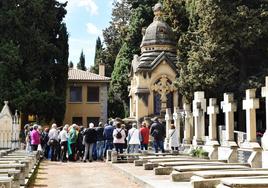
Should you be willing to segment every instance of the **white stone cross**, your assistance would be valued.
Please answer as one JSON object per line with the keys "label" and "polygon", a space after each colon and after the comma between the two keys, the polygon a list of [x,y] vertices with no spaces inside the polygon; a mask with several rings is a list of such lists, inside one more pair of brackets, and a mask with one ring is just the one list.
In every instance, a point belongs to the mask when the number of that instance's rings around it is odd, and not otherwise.
{"label": "white stone cross", "polygon": [[209,101],[209,106],[207,108],[207,113],[209,116],[209,140],[212,141],[217,141],[217,115],[219,112],[219,106],[217,104],[217,99],[215,98],[210,98]]}
{"label": "white stone cross", "polygon": [[260,108],[259,107],[259,100],[260,99],[256,98],[256,89],[247,89],[246,92],[246,100],[243,100],[243,109],[246,110],[246,122],[247,140],[249,142],[256,142],[256,109]]}
{"label": "white stone cross", "polygon": [[199,143],[201,144],[203,137],[204,139],[205,133],[205,118],[204,118],[206,110],[206,99],[204,98],[204,94],[205,95],[203,91],[199,91],[194,93],[193,108],[194,123],[195,127],[195,132],[193,142],[194,145],[198,145]]}
{"label": "white stone cross", "polygon": [[[264,96],[266,99],[265,98],[266,106],[266,126],[267,128],[265,129],[268,130],[267,127],[268,129],[268,76],[266,76],[265,81],[265,85],[266,86],[262,87],[261,93],[263,98]],[[268,134],[268,133],[267,131],[264,133]]]}
{"label": "white stone cross", "polygon": [[184,111],[185,124],[184,125],[184,134],[183,143],[188,144],[190,144],[192,140],[192,134],[193,136],[192,130],[193,132],[192,124],[193,126],[193,121],[192,117],[193,117],[191,112],[191,108],[190,104],[184,103],[183,107]]}
{"label": "white stone cross", "polygon": [[178,138],[180,142],[180,125],[181,115],[179,107],[174,107],[174,109],[173,118],[175,127],[178,134]]}
{"label": "white stone cross", "polygon": [[221,107],[222,109],[225,114],[225,118],[226,136],[226,141],[230,141],[233,142],[234,140],[234,112],[238,111],[237,110],[237,105],[234,101],[234,94],[232,93],[224,93],[224,101],[221,102]]}
{"label": "white stone cross", "polygon": [[172,109],[168,108],[167,107],[165,116],[166,124],[166,131],[165,146],[164,144],[165,148],[165,149],[169,149],[170,145],[169,147],[169,137],[168,135],[170,127],[171,129],[171,125],[172,117],[171,110]]}

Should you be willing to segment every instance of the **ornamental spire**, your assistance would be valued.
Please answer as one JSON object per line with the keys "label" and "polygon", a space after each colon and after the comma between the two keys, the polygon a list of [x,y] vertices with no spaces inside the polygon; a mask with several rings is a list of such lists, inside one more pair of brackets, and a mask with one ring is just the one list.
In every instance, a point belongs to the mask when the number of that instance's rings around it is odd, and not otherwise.
{"label": "ornamental spire", "polygon": [[155,15],[154,20],[161,20],[162,19],[163,11],[162,13],[163,7],[161,3],[159,3],[155,4],[155,6],[153,7],[154,15]]}

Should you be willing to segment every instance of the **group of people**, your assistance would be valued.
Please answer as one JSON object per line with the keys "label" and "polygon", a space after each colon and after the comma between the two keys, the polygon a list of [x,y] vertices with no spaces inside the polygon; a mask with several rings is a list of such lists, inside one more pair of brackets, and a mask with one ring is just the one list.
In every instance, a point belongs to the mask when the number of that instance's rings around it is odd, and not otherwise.
{"label": "group of people", "polygon": [[125,125],[120,122],[115,120],[110,122],[104,126],[101,122],[96,126],[92,123],[90,123],[85,127],[74,124],[70,126],[67,124],[63,127],[59,127],[55,124],[52,124],[51,129],[45,128],[43,131],[42,127],[36,124],[32,126],[26,125],[24,130],[26,149],[29,152],[38,150],[42,152],[44,157],[53,161],[57,161],[61,160],[63,162],[80,160],[92,162],[94,160],[101,160],[103,161],[106,155],[106,151],[114,149],[119,153],[123,153],[125,151],[129,153],[137,153],[141,150],[148,150],[149,139],[150,135],[153,139],[153,146],[156,153],[160,150],[164,153],[164,140],[165,136],[169,137],[172,150],[178,150],[179,143],[178,138],[178,133],[174,125],[171,126],[171,130],[166,135],[165,130],[165,126],[160,123],[157,118],[153,118],[153,124],[149,125],[148,123],[144,122],[138,127],[136,123],[132,123],[131,127],[127,130]]}

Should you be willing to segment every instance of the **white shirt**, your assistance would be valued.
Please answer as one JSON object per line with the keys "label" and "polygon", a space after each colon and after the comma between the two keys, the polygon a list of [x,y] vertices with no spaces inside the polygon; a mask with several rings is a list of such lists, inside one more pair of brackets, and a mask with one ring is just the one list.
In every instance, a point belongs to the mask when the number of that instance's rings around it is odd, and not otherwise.
{"label": "white shirt", "polygon": [[[125,143],[126,134],[124,129],[120,128],[116,128],[115,130],[114,128],[113,135],[113,139],[114,137],[113,142],[114,143]],[[118,132],[120,132],[122,136],[123,137],[119,139],[117,138],[116,137],[116,136]]]}
{"label": "white shirt", "polygon": [[49,132],[48,137],[50,138],[48,139],[53,139],[58,141],[58,130],[57,130],[54,128],[52,128]]}
{"label": "white shirt", "polygon": [[61,141],[62,142],[67,141],[68,137],[68,135],[67,131],[63,129],[59,134],[59,137],[58,137]]}
{"label": "white shirt", "polygon": [[133,128],[130,129],[128,133],[128,136],[129,144],[140,144],[140,137],[139,133],[140,134],[138,129],[133,127]]}

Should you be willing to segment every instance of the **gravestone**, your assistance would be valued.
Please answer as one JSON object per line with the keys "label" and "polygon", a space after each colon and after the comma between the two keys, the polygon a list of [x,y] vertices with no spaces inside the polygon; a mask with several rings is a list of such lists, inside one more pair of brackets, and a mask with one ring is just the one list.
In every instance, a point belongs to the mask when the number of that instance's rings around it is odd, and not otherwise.
{"label": "gravestone", "polygon": [[166,109],[165,119],[166,121],[166,132],[165,145],[164,143],[165,150],[170,150],[169,138],[168,134],[171,127],[171,123],[172,119],[171,109],[167,108],[169,109]]}
{"label": "gravestone", "polygon": [[208,140],[203,148],[207,151],[209,155],[207,156],[211,159],[218,159],[218,149],[219,143],[217,139],[217,115],[219,112],[219,107],[217,104],[217,99],[215,98],[210,98],[209,101],[209,105],[207,108],[207,112],[209,115],[209,140]]}
{"label": "gravestone", "polygon": [[193,107],[194,125],[194,132],[193,145],[202,145],[204,140],[205,134],[205,121],[206,103],[206,99],[204,98],[204,94],[205,95],[203,91],[199,91],[194,93]]}
{"label": "gravestone", "polygon": [[0,148],[11,148],[12,146],[12,132],[13,134],[12,125],[12,116],[10,110],[8,106],[8,101],[4,101],[5,104],[0,114]]}
{"label": "gravestone", "polygon": [[178,134],[179,144],[181,139],[180,137],[181,133],[180,135],[181,126],[180,128],[181,115],[179,107],[174,107],[174,109],[173,118],[175,127]]}
{"label": "gravestone", "polygon": [[256,96],[256,89],[250,89],[246,90],[246,100],[243,100],[243,109],[246,110],[246,128],[247,138],[245,142],[241,144],[241,149],[247,150],[251,151],[251,154],[248,160],[248,163],[254,168],[259,168],[262,166],[261,163],[261,148],[259,144],[256,140],[256,111],[259,107],[259,100]]}
{"label": "gravestone", "polygon": [[266,130],[262,138],[262,146],[263,150],[268,151],[268,128],[267,130],[268,124],[268,76],[266,76],[265,81],[265,85],[266,86],[262,87],[262,97],[265,97],[266,107]]}
{"label": "gravestone", "polygon": [[191,144],[191,143],[193,136],[193,117],[191,112],[191,108],[190,104],[184,103],[183,107],[184,111],[184,134],[183,143],[186,144]]}
{"label": "gravestone", "polygon": [[219,159],[226,160],[230,163],[235,162],[237,162],[237,145],[235,141],[234,140],[234,112],[236,112],[237,108],[237,106],[235,102],[234,101],[234,97],[233,93],[224,93],[224,101],[221,102],[221,107],[223,111],[225,114],[225,140],[222,141],[221,146],[219,149]]}

